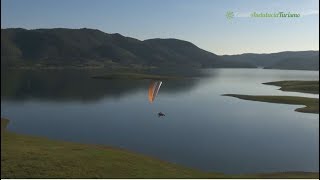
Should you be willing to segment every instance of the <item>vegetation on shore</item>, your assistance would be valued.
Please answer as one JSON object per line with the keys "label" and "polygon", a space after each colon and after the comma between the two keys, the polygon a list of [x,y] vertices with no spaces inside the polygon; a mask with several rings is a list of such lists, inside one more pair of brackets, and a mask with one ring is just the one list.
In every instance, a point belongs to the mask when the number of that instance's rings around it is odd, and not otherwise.
{"label": "vegetation on shore", "polygon": [[128,72],[124,72],[122,73],[112,73],[104,75],[98,76],[94,76],[91,78],[102,79],[137,79],[135,80],[144,79],[161,80],[177,79],[181,79],[185,77],[173,76],[166,76],[162,75],[146,74],[140,73]]}
{"label": "vegetation on shore", "polygon": [[8,132],[5,128],[9,121],[5,119],[1,118],[1,178],[319,178],[319,172],[289,172],[275,173],[255,174],[249,175],[245,174],[241,175],[229,175],[218,173],[205,172],[184,167],[124,150],[111,147],[73,143],[51,140],[44,138],[24,135]]}
{"label": "vegetation on shore", "polygon": [[310,113],[314,113],[319,114],[319,99],[313,98],[302,97],[288,96],[265,96],[249,95],[229,94],[224,94],[224,96],[236,97],[237,98],[245,100],[258,101],[262,102],[277,103],[285,104],[298,105],[305,105],[305,107],[295,109],[295,111],[299,112]]}
{"label": "vegetation on shore", "polygon": [[315,94],[319,94],[319,81],[277,81],[275,82],[270,82],[264,83],[262,84],[271,85],[279,86],[281,87],[280,90],[285,91],[298,92]]}
{"label": "vegetation on shore", "polygon": [[[273,96],[251,95],[229,94],[224,94],[224,96],[236,97],[237,98],[245,100],[258,101],[262,102],[277,103],[285,104],[298,105],[304,105],[305,107],[295,109],[295,111],[299,112],[308,113],[314,113],[319,114],[319,99],[315,98],[302,97],[288,96]],[[278,81],[276,82],[272,82],[264,83],[262,84],[281,86],[280,90],[294,92],[301,92],[306,93],[319,94],[319,81]]]}

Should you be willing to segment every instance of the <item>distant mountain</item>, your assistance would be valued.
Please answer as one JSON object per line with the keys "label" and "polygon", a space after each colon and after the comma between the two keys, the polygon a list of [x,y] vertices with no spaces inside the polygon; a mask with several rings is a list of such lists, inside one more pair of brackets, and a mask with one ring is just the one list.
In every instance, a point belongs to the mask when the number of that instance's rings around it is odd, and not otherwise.
{"label": "distant mountain", "polygon": [[84,29],[68,29],[62,28],[29,30],[18,28],[11,28],[7,29],[1,29],[1,66],[13,66],[17,67],[26,66],[78,66],[82,67],[95,66],[107,67],[136,66],[176,67],[213,68],[254,68],[259,67],[281,69],[292,69],[319,70],[319,51],[283,52],[267,54],[253,54],[229,55],[219,56],[210,52],[206,51],[187,41],[175,39],[151,39],[142,41],[130,37],[126,37],[119,34],[111,34],[105,33],[99,30],[83,28]]}
{"label": "distant mountain", "polygon": [[267,69],[280,69],[299,70],[319,70],[319,53],[318,55],[310,57],[298,58],[290,58],[284,59],[268,67],[264,67]]}
{"label": "distant mountain", "polygon": [[68,65],[100,65],[105,66],[122,65],[126,66],[131,65],[156,66],[184,67],[254,67],[248,63],[234,62],[229,62],[222,60],[222,58],[212,53],[201,49],[189,42],[176,39],[153,39],[142,41],[132,38],[123,36],[119,34],[109,34],[98,30],[90,29],[66,29],[62,28],[50,29],[41,29],[29,30],[19,28],[15,29],[1,29],[1,64],[7,66],[34,65],[55,65],[59,66]]}
{"label": "distant mountain", "polygon": [[248,63],[255,66],[256,67],[261,67],[269,69],[285,69],[308,70],[319,70],[319,51],[288,51],[284,52],[265,54],[254,54],[250,53],[237,55],[228,55],[220,56],[226,61],[233,62],[237,62]]}

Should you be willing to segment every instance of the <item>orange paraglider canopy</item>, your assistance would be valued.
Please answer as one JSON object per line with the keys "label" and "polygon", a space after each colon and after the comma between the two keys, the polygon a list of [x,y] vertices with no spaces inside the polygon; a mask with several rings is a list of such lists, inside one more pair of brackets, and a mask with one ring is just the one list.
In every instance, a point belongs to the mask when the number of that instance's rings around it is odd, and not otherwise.
{"label": "orange paraglider canopy", "polygon": [[148,98],[150,103],[152,103],[157,95],[159,91],[160,87],[162,83],[162,81],[152,81],[150,84],[148,94]]}

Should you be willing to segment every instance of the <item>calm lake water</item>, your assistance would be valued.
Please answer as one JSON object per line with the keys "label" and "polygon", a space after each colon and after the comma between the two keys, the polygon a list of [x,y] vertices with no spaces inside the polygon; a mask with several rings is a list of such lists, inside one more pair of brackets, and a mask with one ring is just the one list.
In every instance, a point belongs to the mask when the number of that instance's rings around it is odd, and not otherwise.
{"label": "calm lake water", "polygon": [[[264,85],[260,83],[282,80],[319,80],[318,71],[296,71],[253,69],[209,69],[205,71],[209,76],[188,80],[171,80],[163,81],[158,95],[152,104],[148,102],[148,94],[149,80],[103,80],[89,78],[94,72],[84,71],[15,71],[5,72],[1,77],[1,117],[6,117],[11,120],[8,129],[15,132],[47,137],[54,139],[85,143],[108,145],[123,148],[189,167],[210,171],[229,173],[245,173],[287,171],[319,171],[319,116],[315,114],[299,113],[293,110],[300,106],[247,101],[221,95],[227,93],[270,95],[294,95],[312,97],[320,97],[316,95],[279,91],[279,87]],[[157,112],[165,112],[165,117],[157,118]]]}

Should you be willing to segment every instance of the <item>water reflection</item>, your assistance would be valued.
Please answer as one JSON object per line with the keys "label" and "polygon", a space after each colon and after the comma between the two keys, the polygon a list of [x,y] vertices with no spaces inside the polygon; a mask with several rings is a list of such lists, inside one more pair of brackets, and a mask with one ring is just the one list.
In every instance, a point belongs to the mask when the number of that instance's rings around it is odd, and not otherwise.
{"label": "water reflection", "polygon": [[[99,73],[88,71],[63,70],[57,71],[33,71],[13,70],[11,71],[1,71],[1,99],[6,100],[20,101],[29,100],[64,101],[80,101],[84,102],[97,101],[105,98],[118,99],[142,90],[149,84],[149,80],[112,80],[94,79],[90,77]],[[197,85],[199,80],[193,79],[187,80],[170,80],[166,81],[166,88],[161,91],[164,93],[175,93],[189,91]]]}

